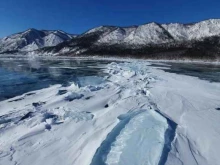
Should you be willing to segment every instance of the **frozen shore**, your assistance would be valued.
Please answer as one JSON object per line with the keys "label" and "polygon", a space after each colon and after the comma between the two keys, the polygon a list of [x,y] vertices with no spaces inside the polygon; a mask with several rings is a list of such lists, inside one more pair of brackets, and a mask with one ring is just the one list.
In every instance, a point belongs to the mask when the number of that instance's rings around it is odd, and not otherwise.
{"label": "frozen shore", "polygon": [[10,59],[13,60],[14,58],[23,59],[28,59],[26,58],[33,59],[37,59],[37,58],[53,60],[73,59],[80,60],[86,59],[90,60],[92,59],[96,60],[100,60],[119,61],[123,62],[128,61],[126,62],[137,61],[144,61],[152,63],[164,63],[162,62],[169,63],[184,63],[201,64],[205,64],[220,65],[220,61],[216,60],[206,60],[188,59],[171,60],[161,59],[149,59],[130,57],[126,57],[114,56],[114,57],[106,55],[100,56],[101,55],[88,56],[90,55],[70,56],[66,56],[48,55],[39,55],[33,54],[35,55],[30,54],[26,55],[18,54],[17,55],[11,54],[0,54],[0,58]]}
{"label": "frozen shore", "polygon": [[[79,80],[86,86],[80,86],[74,83],[70,86],[64,88],[60,85],[56,85],[7,100],[0,102],[0,165],[20,164],[25,165],[33,164],[74,165],[96,165],[107,164],[111,165],[122,164],[130,165],[139,164],[148,164],[155,165],[159,164],[176,165],[219,165],[220,159],[218,155],[220,151],[220,130],[219,126],[220,116],[220,84],[200,80],[194,77],[173,74],[151,67],[149,62],[139,60],[135,60],[131,62],[111,63],[106,66],[104,71],[109,75],[100,80],[100,77],[89,77]],[[169,120],[177,124],[174,128],[170,123]],[[97,83],[89,83],[92,81]]]}

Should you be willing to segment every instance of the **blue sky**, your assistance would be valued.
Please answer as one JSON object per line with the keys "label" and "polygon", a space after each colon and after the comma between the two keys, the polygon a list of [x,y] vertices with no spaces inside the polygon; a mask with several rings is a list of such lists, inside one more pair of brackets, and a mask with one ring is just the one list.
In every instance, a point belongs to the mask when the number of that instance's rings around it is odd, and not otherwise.
{"label": "blue sky", "polygon": [[142,24],[153,21],[161,23],[177,22],[186,23],[199,21],[211,18],[220,18],[220,0],[1,0],[0,5],[0,37],[2,37],[31,28],[44,29],[58,29],[66,31],[66,32],[79,34],[94,27],[102,25],[112,25],[125,26]]}

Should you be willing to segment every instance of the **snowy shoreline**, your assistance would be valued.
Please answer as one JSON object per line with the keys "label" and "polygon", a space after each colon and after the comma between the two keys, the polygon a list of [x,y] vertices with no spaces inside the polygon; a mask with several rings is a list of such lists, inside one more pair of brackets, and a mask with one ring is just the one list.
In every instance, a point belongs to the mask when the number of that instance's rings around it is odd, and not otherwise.
{"label": "snowy shoreline", "polygon": [[[138,164],[157,164],[161,161],[164,150],[164,147],[171,146],[170,151],[165,159],[167,165],[218,165],[220,161],[218,154],[220,150],[220,129],[218,126],[220,119],[220,115],[217,108],[220,108],[220,83],[211,83],[193,77],[168,73],[156,68],[151,67],[149,62],[142,60],[136,60],[128,59],[127,62],[112,63],[107,64],[104,71],[109,75],[103,78],[106,81],[91,85],[80,87],[74,83],[68,87],[63,87],[60,85],[56,85],[37,91],[32,91],[33,95],[24,95],[0,102],[0,164],[20,164],[24,165],[35,164],[43,164],[88,165],[100,158],[104,156],[104,164],[125,164],[129,165]],[[165,116],[177,124],[174,138],[172,142],[166,139],[166,132],[171,128]],[[106,140],[108,143],[108,153],[98,153],[98,149],[103,150],[101,146]],[[89,82],[90,78],[82,80]],[[131,157],[133,156],[135,151],[136,157]],[[157,111],[163,114],[161,116]],[[119,124],[124,121],[125,123]]]}
{"label": "snowy shoreline", "polygon": [[8,57],[11,57],[11,60],[13,60],[13,58],[22,58],[20,59],[36,58],[43,59],[54,60],[74,59],[81,60],[102,60],[119,61],[123,62],[136,61],[143,61],[156,63],[154,62],[172,63],[180,63],[205,64],[216,65],[220,65],[220,61],[211,61],[205,60],[207,61],[202,60],[190,59],[192,60],[187,59],[183,60],[172,60],[154,59],[148,59],[134,58],[115,56],[117,57],[103,56],[82,56],[84,55],[78,56],[63,56],[45,55],[16,55],[0,54],[0,58],[5,57],[5,59],[8,59]]}

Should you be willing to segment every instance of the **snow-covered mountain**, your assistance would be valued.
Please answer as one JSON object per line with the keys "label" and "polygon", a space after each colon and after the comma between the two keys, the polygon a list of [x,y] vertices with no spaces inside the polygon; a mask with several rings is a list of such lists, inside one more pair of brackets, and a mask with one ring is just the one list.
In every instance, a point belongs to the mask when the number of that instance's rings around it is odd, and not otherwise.
{"label": "snow-covered mountain", "polygon": [[43,47],[50,46],[55,46],[60,43],[71,39],[75,36],[73,35],[71,35],[59,30],[53,31],[44,30],[28,29],[26,31],[11,35],[2,39],[0,39],[0,52],[17,51],[30,51],[38,49]]}
{"label": "snow-covered mountain", "polygon": [[192,56],[196,58],[216,58],[216,53],[219,59],[220,56],[220,19],[212,19],[190,24],[171,23],[169,24],[160,24],[154,22],[138,26],[125,27],[109,26],[101,26],[90,30],[69,41],[56,45],[58,46],[44,48],[34,52],[32,54],[38,53],[42,54],[57,55],[63,54],[68,55],[101,55],[138,56],[149,58],[168,58],[177,58],[182,57],[191,58]]}
{"label": "snow-covered mountain", "polygon": [[113,26],[102,26],[94,28],[80,35],[73,37],[61,31],[39,31],[32,29],[25,32],[16,34],[5,38],[0,41],[0,52],[10,50],[19,50],[23,52],[27,52],[33,54],[62,55],[60,54],[69,55],[105,55],[132,56],[148,58],[157,58],[155,59],[167,58],[171,59],[176,58],[207,58],[220,59],[220,19],[209,19],[197,23],[185,24],[176,23],[164,24],[160,24],[154,22],[138,26],[123,27]]}
{"label": "snow-covered mountain", "polygon": [[175,41],[181,41],[200,40],[207,37],[216,36],[220,36],[220,19],[212,19],[206,20],[198,23],[190,24],[181,24],[177,23],[165,24],[159,24],[154,22],[138,26],[126,27],[125,28],[121,27],[113,27],[103,26],[90,30],[84,34],[89,34],[97,32],[102,33],[96,43],[97,44],[114,44],[118,43],[132,45],[137,45],[156,44],[167,43]]}

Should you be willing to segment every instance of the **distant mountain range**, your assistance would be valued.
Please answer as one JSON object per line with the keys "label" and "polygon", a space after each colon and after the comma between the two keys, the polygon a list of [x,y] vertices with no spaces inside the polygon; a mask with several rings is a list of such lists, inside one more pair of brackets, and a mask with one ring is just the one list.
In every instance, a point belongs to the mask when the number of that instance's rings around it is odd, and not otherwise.
{"label": "distant mountain range", "polygon": [[197,59],[203,59],[220,60],[220,19],[209,19],[201,22],[189,24],[172,23],[168,24],[160,24],[154,22],[138,26],[125,27],[109,26],[101,26],[90,30],[80,35],[71,35],[61,31],[41,31],[34,29],[30,29],[24,32],[12,35],[4,38],[0,40],[0,53],[11,53],[37,54],[42,55],[68,55],[72,56],[77,55],[98,55],[121,56],[130,56],[139,58],[166,59],[186,59],[190,58]]}
{"label": "distant mountain range", "polygon": [[50,46],[54,46],[58,45],[58,44],[76,37],[76,35],[72,35],[59,30],[54,30],[48,31],[50,30],[43,30],[29,29],[25,31],[5,37],[2,39],[0,39],[0,51],[1,53],[5,52],[4,53],[18,52],[16,51],[26,52],[36,50],[41,48]]}

